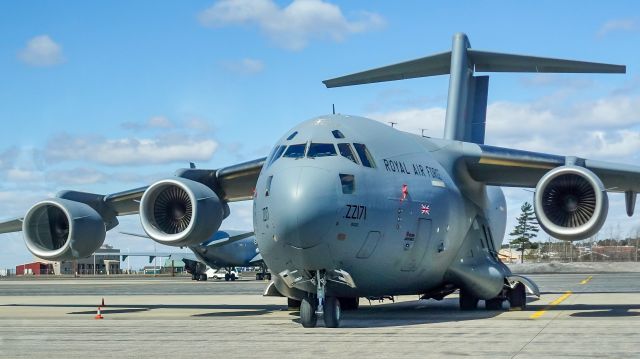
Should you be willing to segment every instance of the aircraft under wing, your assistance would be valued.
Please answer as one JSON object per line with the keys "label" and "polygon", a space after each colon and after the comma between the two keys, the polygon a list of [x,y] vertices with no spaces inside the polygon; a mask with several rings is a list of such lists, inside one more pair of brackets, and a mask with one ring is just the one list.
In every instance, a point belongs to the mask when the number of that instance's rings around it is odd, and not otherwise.
{"label": "aircraft under wing", "polygon": [[477,181],[496,186],[525,187],[535,188],[542,176],[552,169],[560,166],[573,164],[588,169],[598,176],[608,192],[640,192],[640,167],[623,164],[572,157],[511,149],[485,145],[479,145],[471,143],[463,143],[463,158],[470,176]]}
{"label": "aircraft under wing", "polygon": [[[238,231],[218,231],[209,239],[200,245],[213,248],[224,246],[250,237],[254,235],[253,231],[246,232]],[[147,234],[131,232],[121,231],[120,233],[131,236],[135,237],[151,239]],[[228,232],[235,233],[230,235]]]}

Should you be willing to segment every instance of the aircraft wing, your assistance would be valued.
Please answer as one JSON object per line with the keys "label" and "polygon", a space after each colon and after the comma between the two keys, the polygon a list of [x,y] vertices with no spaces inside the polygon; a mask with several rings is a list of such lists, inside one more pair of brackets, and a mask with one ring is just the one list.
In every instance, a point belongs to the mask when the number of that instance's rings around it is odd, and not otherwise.
{"label": "aircraft wing", "polygon": [[22,230],[22,218],[16,218],[14,219],[8,220],[1,223],[0,224],[0,233],[3,233],[18,232]]}
{"label": "aircraft wing", "polygon": [[542,176],[552,169],[567,164],[572,164],[589,169],[598,176],[608,192],[640,192],[640,167],[630,165],[565,156],[518,150],[485,145],[479,145],[471,143],[462,143],[462,157],[469,175],[475,180],[489,185],[515,187],[535,187]]}
{"label": "aircraft wing", "polygon": [[[256,182],[266,158],[261,158],[250,161],[214,170],[196,169],[186,169],[177,171],[176,175],[200,181],[213,187],[223,201],[230,202],[252,199]],[[72,191],[62,191],[55,197],[73,200],[84,203],[89,203],[101,213],[106,213],[113,217],[138,213],[140,201],[148,186],[136,188],[115,193],[104,195]],[[22,218],[15,218],[0,222],[0,233],[18,232],[22,230]],[[117,225],[117,221],[108,221],[106,228],[110,229]]]}

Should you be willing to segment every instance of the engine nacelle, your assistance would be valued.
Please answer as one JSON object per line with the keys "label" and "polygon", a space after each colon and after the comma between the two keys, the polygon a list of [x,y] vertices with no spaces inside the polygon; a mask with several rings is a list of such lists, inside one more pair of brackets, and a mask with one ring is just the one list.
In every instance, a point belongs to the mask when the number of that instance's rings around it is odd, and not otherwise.
{"label": "engine nacelle", "polygon": [[59,198],[54,198],[37,203],[29,209],[23,220],[23,233],[27,248],[31,253],[40,258],[47,260],[57,261],[78,259],[90,256],[103,244],[106,234],[105,224],[99,213],[87,204]]}
{"label": "engine nacelle", "polygon": [[586,168],[575,166],[563,166],[551,170],[541,178],[536,187],[534,206],[536,217],[541,227],[552,236],[559,239],[572,241],[585,239],[594,235],[601,229],[606,219],[608,211],[608,197],[602,181],[592,172]]}
{"label": "engine nacelle", "polygon": [[224,205],[213,190],[201,183],[183,178],[177,177],[159,181],[150,186],[144,193],[140,202],[140,216],[143,229],[152,239],[159,243],[174,246],[187,246],[201,243],[210,237],[220,227],[225,214]]}

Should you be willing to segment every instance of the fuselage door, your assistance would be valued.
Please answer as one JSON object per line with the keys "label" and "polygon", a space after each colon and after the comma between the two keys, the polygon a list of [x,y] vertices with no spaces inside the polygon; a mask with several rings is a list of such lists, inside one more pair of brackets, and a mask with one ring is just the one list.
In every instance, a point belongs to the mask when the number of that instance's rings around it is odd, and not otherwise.
{"label": "fuselage door", "polygon": [[403,258],[401,267],[401,271],[415,271],[419,266],[427,251],[431,238],[432,220],[420,218],[418,222],[416,234],[408,233],[404,239]]}

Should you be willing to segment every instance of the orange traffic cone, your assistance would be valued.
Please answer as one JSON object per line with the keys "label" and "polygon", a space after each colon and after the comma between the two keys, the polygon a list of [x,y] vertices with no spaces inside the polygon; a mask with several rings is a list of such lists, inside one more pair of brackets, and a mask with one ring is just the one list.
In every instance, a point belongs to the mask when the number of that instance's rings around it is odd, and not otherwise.
{"label": "orange traffic cone", "polygon": [[104,318],[101,314],[101,307],[98,307],[96,317],[95,315],[95,319],[104,319]]}

